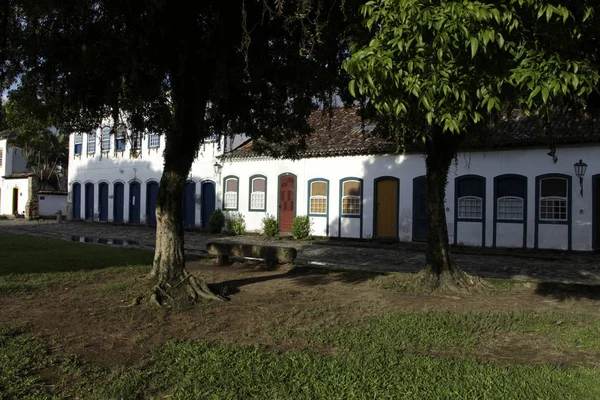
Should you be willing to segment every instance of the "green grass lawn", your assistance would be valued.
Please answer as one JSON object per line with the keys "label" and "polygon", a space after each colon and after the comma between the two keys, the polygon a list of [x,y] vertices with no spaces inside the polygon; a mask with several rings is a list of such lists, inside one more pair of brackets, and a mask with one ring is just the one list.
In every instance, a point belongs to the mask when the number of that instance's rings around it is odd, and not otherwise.
{"label": "green grass lawn", "polygon": [[[62,337],[39,333],[15,320],[0,327],[0,399],[371,399],[600,399],[600,317],[588,308],[579,308],[577,304],[547,311],[514,310],[508,311],[450,310],[396,311],[363,316],[353,319],[332,319],[325,323],[318,317],[345,313],[346,309],[329,306],[326,299],[303,314],[285,310],[270,316],[270,322],[260,338],[248,345],[208,340],[163,340],[133,364],[94,365],[59,349]],[[0,234],[0,253],[4,258],[0,268],[0,302],[24,301],[53,293],[57,285],[84,286],[95,280],[98,286],[79,289],[94,295],[126,291],[128,286],[113,278],[146,271],[152,259],[151,251],[60,241],[35,237]],[[486,351],[497,351],[498,340],[512,338],[522,346],[569,354],[584,354],[593,361],[577,365],[571,362],[529,362],[525,356],[519,362],[490,362],[477,355]],[[228,314],[225,305],[201,303],[198,307],[206,307],[218,313],[196,321],[199,332]],[[162,318],[168,322],[168,312],[151,310],[162,317],[148,317],[150,323]],[[392,291],[372,286],[371,290],[386,294]],[[92,295],[88,304],[93,308],[94,300]]]}

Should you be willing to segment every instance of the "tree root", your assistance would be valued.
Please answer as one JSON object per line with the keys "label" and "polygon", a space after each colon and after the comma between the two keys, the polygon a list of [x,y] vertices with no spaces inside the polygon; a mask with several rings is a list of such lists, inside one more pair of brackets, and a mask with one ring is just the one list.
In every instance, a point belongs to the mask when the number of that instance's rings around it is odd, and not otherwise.
{"label": "tree root", "polygon": [[[182,291],[194,302],[202,299],[222,301],[227,301],[226,297],[213,293],[204,280],[196,278],[184,269],[183,275],[175,284],[160,282],[152,288],[148,301],[148,303],[156,307],[171,306],[179,300],[179,295]],[[136,299],[132,305],[141,303]]]}
{"label": "tree root", "polygon": [[484,289],[488,286],[480,277],[469,275],[457,266],[453,262],[450,268],[444,269],[439,274],[429,265],[418,273],[415,278],[417,286],[427,290],[436,291],[462,293],[478,292]]}

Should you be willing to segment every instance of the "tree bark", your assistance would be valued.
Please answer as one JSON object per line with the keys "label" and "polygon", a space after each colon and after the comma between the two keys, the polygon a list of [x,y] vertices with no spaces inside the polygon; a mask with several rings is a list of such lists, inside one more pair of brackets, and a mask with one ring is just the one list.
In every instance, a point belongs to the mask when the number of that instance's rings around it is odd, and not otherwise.
{"label": "tree bark", "polygon": [[[175,289],[185,289],[193,300],[200,298],[223,300],[221,296],[212,293],[205,282],[189,274],[185,267],[183,218],[182,209],[185,182],[195,158],[202,139],[206,136],[205,115],[208,100],[207,77],[198,76],[201,69],[195,58],[187,53],[188,49],[184,48],[180,57],[173,60],[171,79],[172,86],[171,95],[173,105],[171,129],[166,133],[166,145],[164,155],[164,166],[158,192],[156,208],[156,244],[152,270],[148,277],[152,279],[156,279],[157,283],[151,296],[153,302],[159,304],[173,300],[172,293]],[[189,40],[183,43],[193,42]]]}
{"label": "tree bark", "polygon": [[479,285],[480,280],[472,277],[460,269],[452,259],[450,251],[446,217],[445,200],[448,172],[451,164],[463,139],[464,135],[457,135],[448,132],[444,133],[441,128],[437,127],[433,130],[431,138],[426,144],[426,207],[428,215],[428,227],[426,261],[426,267],[420,272],[419,277],[422,285],[431,289],[447,288],[452,290],[467,289]]}

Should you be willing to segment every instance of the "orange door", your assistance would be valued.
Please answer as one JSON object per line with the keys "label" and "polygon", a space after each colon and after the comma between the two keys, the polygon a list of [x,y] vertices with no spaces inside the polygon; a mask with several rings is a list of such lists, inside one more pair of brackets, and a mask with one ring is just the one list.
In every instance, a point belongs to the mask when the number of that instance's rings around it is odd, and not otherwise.
{"label": "orange door", "polygon": [[280,177],[279,188],[280,188],[279,203],[279,218],[280,232],[290,232],[295,212],[295,177],[289,175]]}
{"label": "orange door", "polygon": [[398,181],[394,179],[383,179],[378,181],[377,180],[376,189],[376,235],[378,237],[397,237],[398,233]]}

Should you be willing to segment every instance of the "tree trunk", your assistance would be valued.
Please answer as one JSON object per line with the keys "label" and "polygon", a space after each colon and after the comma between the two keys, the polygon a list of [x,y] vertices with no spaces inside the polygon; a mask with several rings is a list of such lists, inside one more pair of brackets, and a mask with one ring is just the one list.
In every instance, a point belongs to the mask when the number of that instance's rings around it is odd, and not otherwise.
{"label": "tree trunk", "polygon": [[148,278],[156,279],[157,283],[151,296],[153,303],[162,304],[167,300],[173,301],[172,293],[176,289],[185,289],[192,299],[205,298],[223,300],[220,296],[213,294],[203,280],[193,277],[185,268],[184,243],[184,234],[182,210],[185,182],[202,140],[206,135],[205,116],[208,99],[208,91],[206,87],[206,77],[198,77],[199,66],[194,58],[183,56],[173,61],[171,81],[172,85],[171,97],[173,104],[171,129],[166,133],[166,145],[164,155],[164,166],[159,188],[156,207],[156,244],[152,270]]}
{"label": "tree trunk", "polygon": [[426,288],[433,289],[443,288],[452,290],[465,289],[478,285],[481,281],[472,277],[460,269],[453,261],[450,252],[446,216],[445,196],[449,169],[464,136],[450,133],[444,133],[441,128],[435,127],[431,138],[426,145],[426,205],[428,216],[428,227],[426,261],[427,265],[419,274],[419,279]]}

